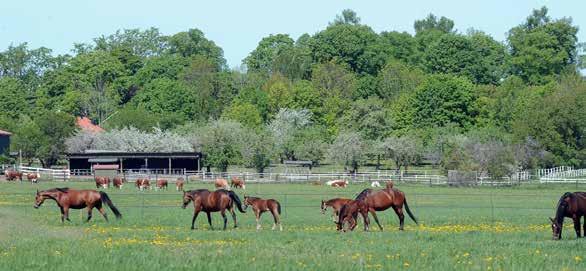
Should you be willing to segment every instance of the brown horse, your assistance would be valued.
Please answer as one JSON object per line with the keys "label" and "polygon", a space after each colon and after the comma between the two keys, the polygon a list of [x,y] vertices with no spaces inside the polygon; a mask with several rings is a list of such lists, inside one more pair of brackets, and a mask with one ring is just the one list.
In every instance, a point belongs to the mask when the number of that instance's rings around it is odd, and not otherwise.
{"label": "brown horse", "polygon": [[138,178],[135,183],[137,189],[142,191],[143,190],[150,189],[150,183],[148,179],[144,178]]}
{"label": "brown horse", "polygon": [[220,189],[229,189],[228,181],[227,180],[222,178],[219,178],[214,181],[215,188]]}
{"label": "brown horse", "polygon": [[183,195],[183,203],[182,208],[185,209],[189,202],[193,201],[194,207],[194,213],[192,219],[191,230],[195,229],[195,222],[198,215],[201,211],[205,212],[207,214],[208,222],[213,231],[213,227],[211,219],[211,212],[220,212],[223,218],[224,225],[223,229],[226,230],[227,224],[227,218],[225,212],[227,209],[232,215],[234,223],[234,228],[237,228],[236,214],[234,211],[234,204],[241,213],[246,213],[239,198],[234,192],[222,189],[214,191],[213,192],[206,189],[200,189],[196,190],[185,191]]}
{"label": "brown horse", "polygon": [[115,188],[122,189],[123,183],[124,183],[124,179],[121,177],[118,176],[113,178],[113,185]]}
{"label": "brown horse", "polygon": [[[372,216],[382,232],[383,228],[380,223],[376,214],[376,211],[383,211],[389,208],[393,208],[393,209],[399,218],[400,222],[400,230],[404,230],[404,223],[403,204],[410,218],[417,224],[417,220],[410,210],[404,193],[394,187],[392,182],[387,182],[386,188],[381,190],[375,191],[368,189],[363,190],[356,198],[356,200],[363,200],[368,208],[368,211]],[[340,216],[344,213],[344,208],[341,209]]]}
{"label": "brown horse", "polygon": [[345,198],[344,198],[334,198],[326,201],[322,200],[321,203],[321,213],[324,215],[327,210],[328,207],[331,207],[333,212],[332,213],[332,218],[335,223],[339,222],[338,221],[338,217],[341,207],[353,200]]}
{"label": "brown horse", "polygon": [[179,191],[183,191],[184,183],[185,183],[184,178],[180,177],[181,178],[178,178],[175,184],[176,186],[176,190]]}
{"label": "brown horse", "polygon": [[39,191],[37,190],[34,207],[36,209],[40,207],[46,199],[50,199],[55,200],[61,211],[61,221],[64,222],[64,220],[70,221],[69,216],[69,209],[80,209],[87,208],[88,216],[86,222],[92,218],[92,212],[93,208],[97,208],[99,212],[103,215],[107,222],[108,218],[102,204],[107,204],[114,213],[117,219],[121,218],[121,214],[118,209],[114,205],[106,193],[102,191],[88,190],[77,190],[66,188],[55,188],[50,190]]}
{"label": "brown horse", "polygon": [[20,181],[22,181],[22,178],[23,174],[24,173],[13,170],[5,170],[4,173],[5,176],[7,181],[13,181],[17,179]]}
{"label": "brown horse", "polygon": [[245,189],[245,184],[244,180],[240,179],[240,178],[236,176],[231,178],[231,183],[232,187],[236,188]]}
{"label": "brown horse", "polygon": [[337,231],[346,231],[344,228],[344,224],[349,221],[349,225],[348,230],[353,231],[357,224],[357,217],[359,212],[363,218],[364,224],[364,230],[368,231],[369,227],[368,208],[364,200],[359,199],[357,200],[350,200],[347,204],[343,205],[338,218],[337,225]]}
{"label": "brown horse", "polygon": [[32,183],[37,183],[39,178],[40,178],[40,174],[38,173],[29,173],[27,174],[26,174],[28,181]]}
{"label": "brown horse", "polygon": [[102,188],[107,189],[109,185],[110,181],[110,178],[108,177],[100,176],[96,176],[95,178],[96,188]]}
{"label": "brown horse", "polygon": [[263,212],[269,211],[273,215],[274,223],[272,230],[275,230],[276,226],[278,225],[281,232],[283,230],[282,226],[280,222],[281,206],[277,200],[273,199],[263,199],[255,197],[244,196],[244,210],[250,206],[252,206],[254,212],[256,217],[257,226],[256,229],[259,230],[261,229],[260,218]]}
{"label": "brown horse", "polygon": [[168,181],[163,179],[160,179],[156,181],[156,189],[159,190],[167,190],[168,186]]}
{"label": "brown horse", "polygon": [[[553,239],[558,240],[562,238],[562,231],[564,219],[566,217],[572,218],[574,223],[574,228],[578,239],[581,237],[580,223],[581,217],[586,216],[586,192],[566,192],[559,200],[558,202],[555,219],[554,218],[550,218],[552,225]],[[585,219],[583,227],[585,235],[586,237],[586,217]]]}

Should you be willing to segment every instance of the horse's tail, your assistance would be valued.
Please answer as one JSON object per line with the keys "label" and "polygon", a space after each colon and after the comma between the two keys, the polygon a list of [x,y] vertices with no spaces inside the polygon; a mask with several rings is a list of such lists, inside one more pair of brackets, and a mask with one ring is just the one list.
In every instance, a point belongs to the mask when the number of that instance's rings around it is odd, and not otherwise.
{"label": "horse's tail", "polygon": [[101,201],[106,204],[108,205],[115,215],[117,219],[120,219],[122,216],[118,209],[116,208],[109,197],[105,192],[101,191],[99,193],[101,197]]}
{"label": "horse's tail", "polygon": [[281,204],[277,201],[276,200],[277,205],[277,209],[279,216],[281,213]]}
{"label": "horse's tail", "polygon": [[418,222],[416,218],[413,214],[409,208],[406,197],[404,200],[404,202],[405,208],[407,213],[412,220],[417,224],[418,224]]}
{"label": "horse's tail", "polygon": [[243,209],[241,201],[237,195],[234,191],[226,191],[229,195],[230,198],[235,202],[238,209],[241,213],[245,213],[245,211]]}

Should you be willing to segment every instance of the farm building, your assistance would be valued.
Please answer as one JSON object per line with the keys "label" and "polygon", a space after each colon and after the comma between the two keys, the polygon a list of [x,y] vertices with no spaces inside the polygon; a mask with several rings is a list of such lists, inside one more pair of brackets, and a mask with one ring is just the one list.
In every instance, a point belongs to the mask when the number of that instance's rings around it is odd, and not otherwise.
{"label": "farm building", "polygon": [[197,171],[201,169],[201,153],[197,152],[155,152],[151,153],[135,152],[105,151],[100,151],[94,150],[81,153],[68,153],[67,157],[69,164],[69,168],[74,175],[92,175],[92,170],[94,165],[108,164],[117,166],[119,170],[128,171],[148,170],[160,174],[169,174],[187,171]]}
{"label": "farm building", "polygon": [[11,133],[6,131],[0,130],[0,155],[8,153],[10,144],[10,139]]}

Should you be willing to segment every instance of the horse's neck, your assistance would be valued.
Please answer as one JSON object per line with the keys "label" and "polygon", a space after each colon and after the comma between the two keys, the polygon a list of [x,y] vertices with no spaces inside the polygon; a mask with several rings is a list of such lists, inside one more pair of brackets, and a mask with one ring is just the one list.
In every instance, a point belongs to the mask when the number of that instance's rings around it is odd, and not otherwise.
{"label": "horse's neck", "polygon": [[46,192],[42,195],[47,199],[49,199],[54,200],[60,207],[60,197],[61,193],[57,192]]}

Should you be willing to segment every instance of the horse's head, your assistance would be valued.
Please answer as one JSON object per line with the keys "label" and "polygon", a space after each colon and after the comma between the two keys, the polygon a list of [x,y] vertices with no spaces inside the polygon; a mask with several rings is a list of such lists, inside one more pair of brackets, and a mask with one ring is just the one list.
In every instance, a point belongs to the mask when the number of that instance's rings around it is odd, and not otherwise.
{"label": "horse's head", "polygon": [[35,198],[35,203],[33,207],[36,209],[40,207],[43,203],[45,199],[45,197],[37,190]]}
{"label": "horse's head", "polygon": [[188,191],[184,191],[183,194],[183,201],[182,208],[185,209],[189,203],[193,200],[193,195]]}
{"label": "horse's head", "polygon": [[561,237],[562,229],[562,225],[559,223],[554,219],[550,217],[551,227],[552,228],[553,240],[560,240],[562,236]]}
{"label": "horse's head", "polygon": [[244,198],[243,205],[243,210],[245,210],[249,207],[248,206],[252,204],[251,199],[249,196],[245,195],[242,197]]}
{"label": "horse's head", "polygon": [[327,206],[325,201],[323,200],[321,200],[321,213],[324,214],[325,214],[326,210],[327,210]]}

